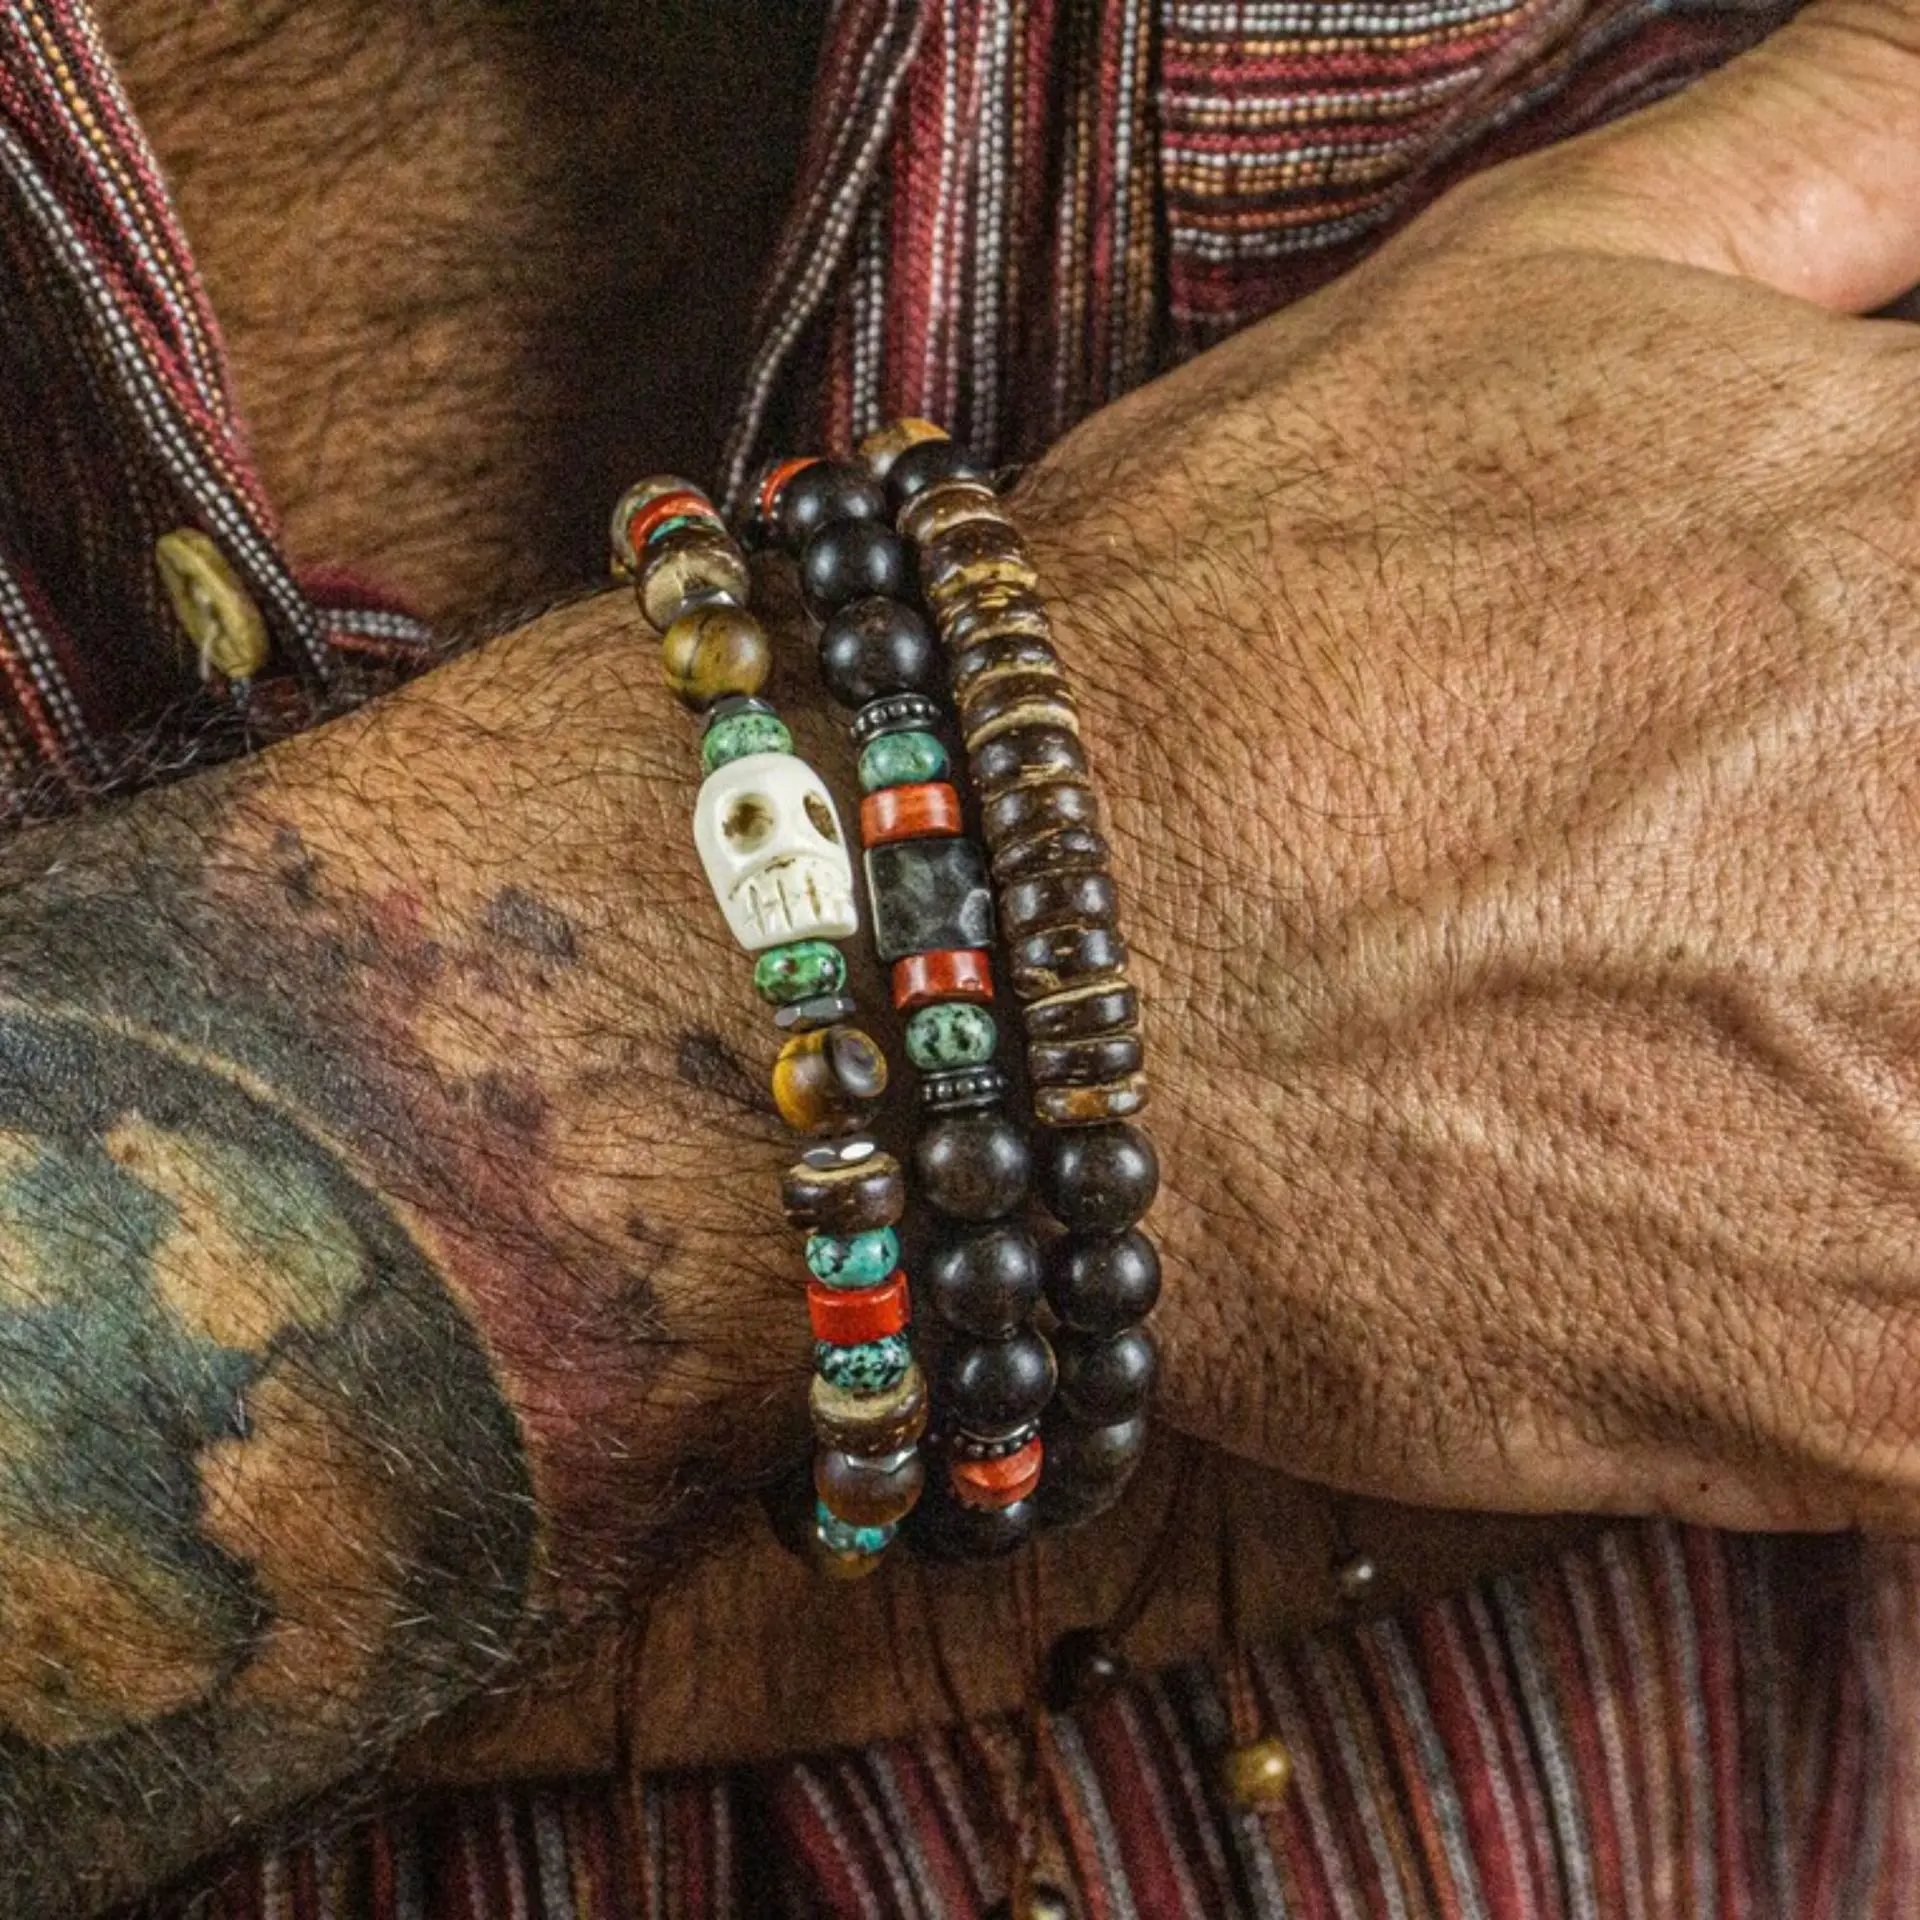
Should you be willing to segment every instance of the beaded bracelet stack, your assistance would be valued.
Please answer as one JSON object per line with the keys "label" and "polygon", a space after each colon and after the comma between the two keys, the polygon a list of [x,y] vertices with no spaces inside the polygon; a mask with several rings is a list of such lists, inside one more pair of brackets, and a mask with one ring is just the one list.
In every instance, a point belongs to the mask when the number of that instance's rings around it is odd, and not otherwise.
{"label": "beaded bracelet stack", "polygon": [[897,1231],[905,1206],[905,1179],[898,1161],[861,1136],[887,1085],[886,1056],[854,1020],[845,959],[836,944],[859,930],[849,850],[827,786],[797,755],[787,728],[761,694],[772,663],[766,633],[748,610],[749,574],[744,555],[705,496],[682,480],[662,476],[640,482],[619,501],[612,527],[615,570],[632,579],[643,615],[661,637],[664,674],[674,694],[704,720],[694,835],[703,868],[734,937],[754,958],[754,982],[785,1036],[771,1077],[775,1104],[790,1127],[818,1141],[785,1176],[781,1197],[788,1221],[805,1229],[815,1367],[810,1403],[816,1438],[814,1540],[824,1566],[849,1577],[874,1565],[920,1494],[924,1475],[917,1444],[927,1420],[927,1391],[907,1336],[910,1304]]}
{"label": "beaded bracelet stack", "polygon": [[818,620],[820,673],[830,697],[851,710],[860,755],[861,833],[876,955],[890,969],[909,1059],[920,1073],[921,1121],[913,1155],[917,1188],[941,1223],[921,1281],[944,1331],[930,1438],[947,1470],[913,1515],[912,1538],[922,1550],[977,1559],[1013,1549],[1032,1532],[1044,1454],[1038,1418],[1054,1392],[1055,1364],[1049,1343],[1031,1323],[1042,1290],[1039,1251],[1029,1230],[1012,1218],[1028,1201],[1031,1161],[1024,1129],[1004,1111],[1011,1081],[994,1059],[999,1033],[991,1011],[993,910],[984,854],[966,829],[931,689],[944,689],[944,664],[923,612],[911,601],[912,555],[889,521],[897,506],[878,475],[857,465],[816,459],[785,462],[769,471],[757,492],[759,530],[795,558],[805,599]]}

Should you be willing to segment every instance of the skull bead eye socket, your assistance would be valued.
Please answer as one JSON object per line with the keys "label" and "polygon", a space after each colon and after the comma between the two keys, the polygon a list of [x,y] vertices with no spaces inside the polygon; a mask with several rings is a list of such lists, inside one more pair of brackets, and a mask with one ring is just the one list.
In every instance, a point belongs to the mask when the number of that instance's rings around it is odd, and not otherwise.
{"label": "skull bead eye socket", "polygon": [[729,846],[737,853],[750,853],[763,844],[774,830],[776,819],[774,810],[764,795],[750,793],[737,796],[728,807],[721,823],[722,834]]}
{"label": "skull bead eye socket", "polygon": [[839,845],[838,824],[830,806],[818,794],[808,793],[804,801],[804,808],[808,819],[821,838],[834,845]]}

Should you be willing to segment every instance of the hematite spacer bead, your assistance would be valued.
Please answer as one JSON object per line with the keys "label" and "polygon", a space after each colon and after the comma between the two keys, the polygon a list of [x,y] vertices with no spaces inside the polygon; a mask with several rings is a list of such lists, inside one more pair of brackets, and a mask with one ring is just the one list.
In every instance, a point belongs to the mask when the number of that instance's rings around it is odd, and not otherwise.
{"label": "hematite spacer bead", "polygon": [[948,1468],[948,1479],[957,1501],[970,1508],[998,1509],[1012,1506],[1032,1495],[1040,1482],[1044,1463],[1044,1443],[1036,1436],[1015,1452],[993,1460],[952,1460]]}
{"label": "hematite spacer bead", "polygon": [[1042,1193],[1051,1214],[1072,1232],[1109,1235],[1130,1227],[1150,1209],[1158,1188],[1159,1172],[1157,1156],[1148,1137],[1132,1125],[1117,1124],[1058,1133],[1050,1139],[1041,1170]]}
{"label": "hematite spacer bead", "polygon": [[911,1364],[896,1383],[876,1393],[843,1388],[816,1375],[810,1386],[810,1413],[816,1437],[826,1445],[863,1455],[894,1453],[916,1443],[926,1429],[929,1407],[927,1384],[919,1366]]}
{"label": "hematite spacer bead", "polygon": [[1115,927],[1118,910],[1117,890],[1111,877],[1100,870],[1052,872],[1017,881],[1003,888],[999,901],[1001,925],[1009,937],[1044,931],[1082,927]]}
{"label": "hematite spacer bead", "polygon": [[896,599],[868,596],[842,608],[826,621],[818,638],[821,677],[830,695],[841,705],[858,709],[886,696],[927,691],[937,683],[942,667],[939,645],[916,609]]}
{"label": "hematite spacer bead", "polygon": [[975,782],[982,795],[998,795],[1016,788],[1039,786],[1066,780],[1085,780],[1088,771],[1085,754],[1076,733],[1052,718],[1033,725],[1012,725],[983,740],[967,723],[967,715],[961,714]]}
{"label": "hematite spacer bead", "polygon": [[1099,804],[1093,791],[1081,780],[1063,780],[1041,785],[1015,788],[1007,792],[981,796],[982,831],[989,845],[996,849],[1010,843],[1023,841],[1039,833],[1072,826],[1097,830],[1100,820]]}
{"label": "hematite spacer bead", "polygon": [[778,1007],[774,1016],[776,1027],[783,1032],[795,1034],[806,1033],[839,1024],[852,1018],[858,1011],[857,1003],[846,995],[818,995]]}
{"label": "hematite spacer bead", "polygon": [[1139,1017],[1138,993],[1128,982],[1117,981],[1103,981],[1030,1002],[1022,1008],[1022,1017],[1030,1042],[1042,1044],[1092,1038],[1135,1027]]}
{"label": "hematite spacer bead", "polygon": [[910,956],[990,947],[994,936],[993,898],[980,849],[969,839],[956,835],[937,839],[919,839],[869,847],[864,856],[875,952],[883,962],[894,963]]}
{"label": "hematite spacer bead", "polygon": [[1133,1417],[1146,1409],[1157,1373],[1157,1346],[1149,1330],[1136,1324],[1105,1335],[1065,1331],[1056,1336],[1054,1344],[1059,1377],[1057,1391],[1060,1404],[1088,1426],[1098,1426]]}
{"label": "hematite spacer bead", "polygon": [[1009,1077],[999,1067],[989,1064],[926,1074],[921,1081],[919,1096],[922,1111],[930,1113],[947,1113],[994,1105],[1004,1099],[1010,1087]]}
{"label": "hematite spacer bead", "polygon": [[964,1430],[989,1436],[1030,1422],[1040,1415],[1055,1391],[1056,1367],[1051,1346],[1038,1331],[1028,1326],[1002,1338],[963,1342],[948,1348],[942,1358],[936,1396],[945,1420]]}
{"label": "hematite spacer bead", "polygon": [[1144,1073],[1137,1073],[1095,1086],[1040,1086],[1034,1092],[1033,1109],[1036,1119],[1046,1127],[1060,1129],[1091,1128],[1132,1119],[1144,1110],[1149,1098],[1149,1083]]}
{"label": "hematite spacer bead", "polygon": [[1031,1154],[1025,1130],[1000,1111],[992,1109],[939,1117],[921,1130],[913,1149],[915,1180],[925,1200],[949,1218],[972,1222],[999,1221],[1014,1212],[1025,1199],[1031,1178]]}
{"label": "hematite spacer bead", "polygon": [[843,520],[826,524],[809,539],[799,559],[799,578],[802,596],[815,617],[823,620],[853,601],[876,596],[898,601],[910,592],[913,584],[913,550],[892,530],[869,520]]}
{"label": "hematite spacer bead", "polygon": [[1129,958],[1126,942],[1116,929],[1096,926],[1067,928],[1033,933],[1008,942],[1008,975],[1016,997],[1024,1001],[1049,996],[1072,986],[1123,975]]}
{"label": "hematite spacer bead", "polygon": [[861,709],[854,719],[852,729],[855,745],[864,746],[881,735],[898,732],[938,730],[942,717],[941,710],[934,701],[919,694],[899,694],[874,700]]}
{"label": "hematite spacer bead", "polygon": [[792,463],[776,485],[773,473],[762,490],[761,510],[779,542],[789,553],[797,556],[816,533],[832,523],[879,522],[887,517],[885,491],[866,469],[856,464],[815,458]]}
{"label": "hematite spacer bead", "polygon": [[846,1236],[896,1226],[904,1215],[906,1191],[904,1172],[894,1155],[877,1150],[870,1140],[811,1148],[783,1177],[781,1199],[787,1223],[804,1230]]}
{"label": "hematite spacer bead", "polygon": [[1142,1072],[1145,1048],[1137,1031],[1123,1031],[1086,1039],[1066,1042],[1030,1043],[1028,1055],[1028,1077],[1035,1087],[1095,1087],[1119,1081]]}
{"label": "hematite spacer bead", "polygon": [[1092,1334],[1108,1334],[1145,1318],[1157,1303],[1161,1285],[1161,1262],[1151,1239],[1135,1230],[1108,1236],[1063,1235],[1049,1246],[1044,1257],[1045,1289],[1050,1306],[1066,1328]]}
{"label": "hematite spacer bead", "polygon": [[982,1339],[1000,1339],[1014,1333],[1029,1319],[1041,1296],[1041,1259],[1033,1238],[1023,1227],[1009,1225],[976,1230],[948,1237],[927,1254],[921,1283],[924,1295],[943,1323],[961,1333]]}

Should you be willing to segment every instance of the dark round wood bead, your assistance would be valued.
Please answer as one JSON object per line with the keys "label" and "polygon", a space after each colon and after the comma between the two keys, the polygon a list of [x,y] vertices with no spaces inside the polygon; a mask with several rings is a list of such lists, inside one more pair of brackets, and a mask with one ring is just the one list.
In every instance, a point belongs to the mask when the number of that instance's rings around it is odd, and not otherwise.
{"label": "dark round wood bead", "polygon": [[888,518],[885,491],[864,467],[845,462],[823,460],[812,463],[788,479],[780,490],[775,504],[774,533],[788,553],[798,555],[815,534],[827,526],[856,521],[878,522]]}
{"label": "dark round wood bead", "polygon": [[1057,1409],[1043,1427],[1048,1467],[1038,1496],[1049,1524],[1073,1524],[1111,1506],[1137,1467],[1147,1445],[1149,1423],[1144,1415],[1092,1428]]}
{"label": "dark round wood bead", "polygon": [[814,1455],[814,1488],[819,1498],[836,1517],[854,1526],[882,1526],[899,1523],[914,1507],[925,1485],[925,1467],[921,1453],[911,1446],[894,1455],[871,1458],[832,1448],[819,1448]]}
{"label": "dark round wood bead", "polygon": [[1085,783],[1070,780],[1013,789],[1002,793],[981,795],[982,834],[993,848],[1030,838],[1035,834],[1067,827],[1098,828],[1100,817],[1098,798]]}
{"label": "dark round wood bead", "polygon": [[925,620],[913,607],[893,598],[868,597],[844,607],[827,621],[819,637],[819,660],[823,682],[832,698],[845,707],[860,708],[875,700],[902,693],[931,693],[941,682],[942,668],[938,645]]}
{"label": "dark round wood bead", "polygon": [[1012,728],[977,746],[972,746],[973,722],[964,712],[961,719],[969,737],[971,765],[976,786],[984,797],[1016,787],[1026,787],[1073,778],[1084,778],[1088,770],[1084,751],[1077,736],[1060,725],[1040,725]]}
{"label": "dark round wood bead", "polygon": [[1040,1173],[1044,1201],[1056,1219],[1075,1233],[1112,1234],[1134,1225],[1150,1208],[1159,1186],[1158,1160],[1149,1138],[1133,1125],[1121,1123],[1059,1132],[1051,1136]]}
{"label": "dark round wood bead", "polygon": [[811,613],[823,620],[855,601],[876,596],[898,601],[913,591],[912,548],[889,528],[869,520],[844,520],[821,527],[808,541],[799,558],[800,588]]}
{"label": "dark round wood bead", "polygon": [[1055,1340],[1059,1395],[1062,1406],[1089,1425],[1101,1425],[1130,1418],[1146,1410],[1157,1374],[1158,1354],[1152,1334],[1145,1326],[1133,1325],[1106,1336],[1064,1330]]}
{"label": "dark round wood bead", "polygon": [[960,443],[949,438],[923,440],[906,448],[889,463],[886,476],[886,493],[894,514],[929,488],[941,482],[965,479],[987,480],[988,472]]}
{"label": "dark round wood bead", "polygon": [[1109,927],[1071,927],[1030,934],[1010,941],[1007,949],[1008,979],[1017,997],[1024,1001],[1052,995],[1077,986],[1124,974],[1128,959],[1127,943],[1117,930]]}
{"label": "dark round wood bead", "polygon": [[1000,895],[1000,925],[1009,937],[1045,930],[1116,925],[1118,910],[1117,890],[1110,875],[1099,871],[1071,871],[1033,876],[1006,887]]}
{"label": "dark round wood bead", "polygon": [[811,1151],[787,1171],[782,1184],[782,1206],[787,1222],[800,1229],[838,1235],[852,1235],[898,1224],[905,1211],[905,1177],[899,1162],[889,1153],[875,1152],[850,1162],[830,1148]]}
{"label": "dark round wood bead", "polygon": [[942,1357],[936,1400],[943,1423],[980,1435],[991,1435],[1034,1420],[1047,1406],[1055,1392],[1056,1366],[1051,1346],[1039,1332],[1028,1327],[1003,1338],[955,1342]]}
{"label": "dark round wood bead", "polygon": [[1127,1661],[1105,1632],[1096,1628],[1079,1628],[1062,1634],[1048,1651],[1044,1684],[1044,1702],[1050,1711],[1062,1714],[1092,1702],[1122,1683],[1128,1676]]}
{"label": "dark round wood bead", "polygon": [[1039,1511],[1037,1499],[1031,1497],[1004,1508],[968,1508],[956,1499],[943,1476],[936,1476],[904,1526],[903,1535],[915,1553],[937,1562],[958,1563],[988,1561],[1006,1556],[1025,1544],[1034,1533]]}
{"label": "dark round wood bead", "polygon": [[918,1189],[928,1203],[951,1218],[973,1222],[1000,1220],[1015,1211],[1026,1198],[1032,1173],[1031,1154],[1025,1130],[1001,1110],[944,1115],[923,1128],[914,1145],[914,1171]]}
{"label": "dark round wood bead", "polygon": [[1135,1027],[1139,1017],[1138,991],[1124,981],[1102,983],[1024,1006],[1022,1016],[1030,1043],[1041,1044],[1091,1038]]}
{"label": "dark round wood bead", "polygon": [[1137,1030],[1063,1042],[1029,1043],[1027,1066],[1030,1083],[1038,1087],[1097,1086],[1120,1080],[1141,1071],[1145,1048]]}
{"label": "dark round wood bead", "polygon": [[934,1248],[921,1267],[921,1289],[941,1319],[950,1327],[978,1338],[997,1339],[1013,1333],[1029,1319],[1041,1293],[1041,1259],[1034,1239],[1023,1227],[999,1226],[952,1236]]}
{"label": "dark round wood bead", "polygon": [[1094,1335],[1112,1333],[1148,1317],[1157,1302],[1161,1286],[1161,1264],[1151,1239],[1131,1229],[1120,1234],[1091,1237],[1069,1234],[1054,1241],[1044,1256],[1044,1284],[1050,1306],[1066,1328]]}

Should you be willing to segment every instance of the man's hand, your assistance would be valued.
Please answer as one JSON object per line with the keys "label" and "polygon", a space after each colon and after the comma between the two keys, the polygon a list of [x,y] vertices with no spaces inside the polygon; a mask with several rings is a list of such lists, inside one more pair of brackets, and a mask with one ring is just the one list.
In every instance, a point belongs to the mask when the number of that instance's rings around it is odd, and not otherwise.
{"label": "man's hand", "polygon": [[1912,1527],[1920,1505],[1920,332],[1854,317],[1920,279],[1920,5],[1818,4],[1763,49],[1671,104],[1457,191],[1352,279],[1089,421],[1040,469],[1028,498],[1075,662],[1099,691],[1094,738],[1155,1013],[1169,1287],[1167,1413],[1199,1433],[1307,1476],[1432,1504],[1670,1512],[1735,1526]]}

